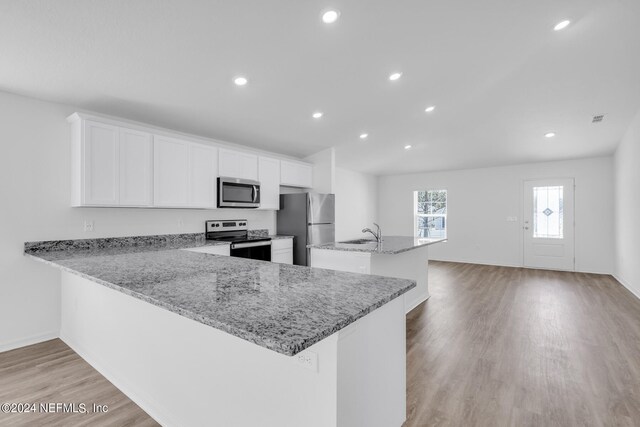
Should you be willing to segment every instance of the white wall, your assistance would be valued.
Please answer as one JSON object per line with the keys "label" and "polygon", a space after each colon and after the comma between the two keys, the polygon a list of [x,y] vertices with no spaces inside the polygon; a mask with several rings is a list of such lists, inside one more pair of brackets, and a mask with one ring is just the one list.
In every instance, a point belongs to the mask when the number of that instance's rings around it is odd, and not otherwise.
{"label": "white wall", "polygon": [[[525,179],[564,177],[574,177],[576,185],[575,200],[575,220],[576,270],[588,272],[612,273],[614,264],[613,161],[611,157],[466,170],[387,176],[379,177],[378,216],[386,235],[413,235],[413,194],[414,190],[439,189],[448,189],[448,242],[431,246],[430,258],[441,260],[512,266],[522,266],[522,184]],[[506,222],[508,216],[518,216],[518,222]]]}
{"label": "white wall", "polygon": [[[59,302],[60,296],[59,273],[52,268],[28,259],[22,255],[24,241],[108,237],[115,236],[201,232],[207,219],[247,218],[251,227],[275,230],[275,213],[266,211],[234,210],[198,210],[83,208],[70,208],[70,161],[69,128],[65,118],[76,110],[72,107],[44,102],[0,92],[0,143],[2,147],[0,158],[0,277],[0,351],[57,335],[59,327]],[[95,221],[95,233],[83,233],[84,219]]]}
{"label": "white wall", "polygon": [[307,157],[303,160],[313,164],[313,190],[320,193],[334,193],[335,185],[335,148],[332,147]]}
{"label": "white wall", "polygon": [[616,220],[616,267],[615,271],[617,279],[640,298],[640,164],[640,111],[635,118],[617,150],[615,156]]}
{"label": "white wall", "polygon": [[377,222],[378,187],[376,176],[361,173],[340,168],[336,168],[335,174],[336,220],[336,241],[367,237],[360,231],[366,227],[373,228],[373,222]]}

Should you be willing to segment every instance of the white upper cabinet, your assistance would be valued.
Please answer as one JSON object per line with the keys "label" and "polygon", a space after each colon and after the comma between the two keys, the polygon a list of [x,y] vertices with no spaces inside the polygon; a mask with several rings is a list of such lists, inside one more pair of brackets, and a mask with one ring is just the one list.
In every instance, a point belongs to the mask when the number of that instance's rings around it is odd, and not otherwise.
{"label": "white upper cabinet", "polygon": [[218,148],[200,144],[191,144],[190,149],[190,163],[189,167],[190,173],[190,185],[189,206],[199,208],[216,208],[217,202],[216,197],[217,191],[216,184],[218,173]]}
{"label": "white upper cabinet", "polygon": [[160,136],[154,136],[154,187],[155,191],[154,206],[161,207],[207,208],[211,209],[216,208],[216,187],[218,152],[217,148],[206,145]]}
{"label": "white upper cabinet", "polygon": [[151,134],[144,132],[128,129],[120,128],[119,131],[119,205],[124,206],[151,206],[153,203],[153,144]]}
{"label": "white upper cabinet", "polygon": [[117,127],[90,121],[85,121],[83,130],[84,134],[83,143],[81,149],[83,160],[81,191],[82,191],[80,205],[94,206],[115,205],[119,204],[119,154],[118,131]]}
{"label": "white upper cabinet", "polygon": [[185,141],[161,136],[154,136],[154,205],[160,207],[188,207],[190,189],[189,184],[190,143]]}
{"label": "white upper cabinet", "polygon": [[312,186],[312,166],[309,164],[281,160],[281,179],[280,184],[284,186],[311,188]]}
{"label": "white upper cabinet", "polygon": [[135,123],[79,113],[74,113],[67,119],[71,126],[71,147],[72,159],[71,206],[187,208],[217,209],[217,180],[219,176],[259,181],[261,185],[261,202],[259,210],[279,210],[280,185],[312,189],[312,165],[290,160],[280,160],[276,154],[263,156],[249,151],[234,150],[201,140]]}
{"label": "white upper cabinet", "polygon": [[271,210],[279,210],[280,163],[278,159],[260,156],[258,162],[259,162],[258,167],[260,187],[260,209]]}
{"label": "white upper cabinet", "polygon": [[152,206],[152,143],[150,134],[113,125],[82,119],[75,114],[69,119],[72,124],[72,206]]}
{"label": "white upper cabinet", "polygon": [[219,166],[218,170],[219,176],[238,178],[253,180],[258,180],[258,156],[253,154],[221,148],[219,151]]}

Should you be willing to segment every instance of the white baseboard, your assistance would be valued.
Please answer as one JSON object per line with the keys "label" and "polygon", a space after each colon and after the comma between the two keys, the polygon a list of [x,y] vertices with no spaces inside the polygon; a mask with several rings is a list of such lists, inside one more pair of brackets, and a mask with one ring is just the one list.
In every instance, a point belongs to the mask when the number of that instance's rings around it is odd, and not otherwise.
{"label": "white baseboard", "polygon": [[125,395],[162,426],[177,426],[178,424],[170,419],[170,417],[163,411],[159,405],[135,390],[124,377],[123,378],[115,372],[96,355],[91,354],[64,334],[61,334],[60,339],[78,354],[84,360],[121,391]]}
{"label": "white baseboard", "polygon": [[629,285],[626,281],[617,275],[616,274],[612,274],[613,277],[623,286],[633,294],[636,298],[640,299],[640,291],[635,290],[634,288]]}
{"label": "white baseboard", "polygon": [[[521,264],[493,263],[475,261],[463,260],[439,259],[434,258],[430,258],[429,261],[438,261],[445,262],[460,263],[478,265],[497,266],[501,267],[524,268],[532,268],[530,267],[526,267]],[[551,270],[554,271],[567,271],[579,273],[595,274],[608,275],[616,276],[610,272],[592,271],[582,270]],[[541,268],[533,268],[536,269],[543,269]]]}
{"label": "white baseboard", "polygon": [[27,346],[35,344],[54,339],[59,337],[59,331],[52,331],[41,334],[35,335],[29,337],[3,343],[0,343],[0,352],[3,352]]}
{"label": "white baseboard", "polygon": [[431,258],[430,256],[429,261],[438,261],[443,262],[460,263],[478,265],[496,266],[503,267],[521,268],[524,266],[515,264],[495,263],[481,262],[475,261],[463,260],[441,259]]}

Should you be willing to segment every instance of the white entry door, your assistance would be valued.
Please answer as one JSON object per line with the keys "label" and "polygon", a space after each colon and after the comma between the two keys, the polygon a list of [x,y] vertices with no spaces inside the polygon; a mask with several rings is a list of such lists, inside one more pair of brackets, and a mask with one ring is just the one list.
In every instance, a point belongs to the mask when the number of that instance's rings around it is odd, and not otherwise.
{"label": "white entry door", "polygon": [[559,179],[533,180],[524,182],[523,230],[524,234],[524,267],[574,271],[574,182],[573,178]]}

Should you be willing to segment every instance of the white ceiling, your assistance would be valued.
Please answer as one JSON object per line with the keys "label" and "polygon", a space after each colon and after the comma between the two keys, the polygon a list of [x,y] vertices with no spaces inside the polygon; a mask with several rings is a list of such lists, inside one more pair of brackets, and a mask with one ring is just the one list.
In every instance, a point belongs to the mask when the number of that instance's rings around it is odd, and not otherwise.
{"label": "white ceiling", "polygon": [[[305,156],[335,145],[339,166],[378,174],[474,167],[593,156],[612,153],[640,104],[640,0],[402,0],[372,0],[282,1],[278,0],[176,1],[3,0],[0,4],[0,90],[73,105],[84,109],[297,156]],[[332,6],[342,12],[338,23],[328,26],[320,21],[321,12]],[[565,31],[554,32],[551,27],[565,18],[573,21]],[[231,80],[237,75],[247,75],[249,84],[238,88]],[[404,73],[399,81],[390,82],[387,76],[396,69]],[[606,113],[604,123],[591,124],[591,116]],[[316,109],[326,113],[320,121],[310,118]],[[432,115],[424,112],[425,106],[438,105]],[[357,137],[364,131],[370,135],[365,143]],[[543,138],[547,131],[556,131],[556,138]],[[405,152],[406,143],[415,148]]]}

